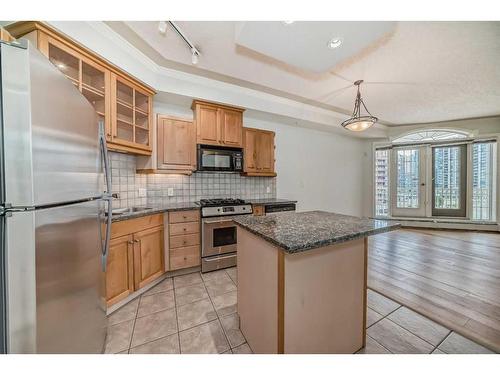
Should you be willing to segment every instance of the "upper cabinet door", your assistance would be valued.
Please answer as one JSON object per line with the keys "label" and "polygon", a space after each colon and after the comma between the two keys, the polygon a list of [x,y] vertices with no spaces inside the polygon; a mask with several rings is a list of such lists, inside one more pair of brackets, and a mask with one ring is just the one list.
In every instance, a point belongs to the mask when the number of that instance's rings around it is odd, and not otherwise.
{"label": "upper cabinet door", "polygon": [[143,154],[151,154],[151,137],[150,133],[151,123],[152,103],[151,96],[136,85],[126,79],[112,73],[111,78],[111,103],[112,125],[112,143],[123,146],[123,151],[128,151]]}
{"label": "upper cabinet door", "polygon": [[196,143],[194,133],[194,125],[192,121],[188,121],[161,116],[158,116],[157,131],[158,129],[158,169],[175,170],[192,170],[196,169],[195,152]]}
{"label": "upper cabinet door", "polygon": [[222,108],[220,111],[221,121],[220,121],[222,133],[222,144],[233,147],[242,147],[242,113],[241,111]]}
{"label": "upper cabinet door", "polygon": [[256,146],[257,140],[259,134],[256,130],[252,129],[244,128],[244,146],[243,144],[244,150],[244,168],[245,172],[257,172],[257,153],[256,155],[257,150]]}
{"label": "upper cabinet door", "polygon": [[218,108],[213,106],[200,104],[196,104],[195,111],[196,124],[197,134],[197,143],[201,144],[218,145],[220,144],[220,129]]}
{"label": "upper cabinet door", "polygon": [[257,168],[259,172],[270,173],[274,173],[274,132],[260,132],[257,143],[258,154],[257,155]]}

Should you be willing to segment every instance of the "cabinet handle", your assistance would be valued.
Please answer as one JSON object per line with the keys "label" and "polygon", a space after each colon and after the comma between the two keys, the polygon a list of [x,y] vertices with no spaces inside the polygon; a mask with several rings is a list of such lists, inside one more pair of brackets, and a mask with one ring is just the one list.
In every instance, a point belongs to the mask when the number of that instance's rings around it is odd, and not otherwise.
{"label": "cabinet handle", "polygon": [[137,239],[134,240],[135,243],[139,243],[141,241]]}
{"label": "cabinet handle", "polygon": [[185,241],[183,241],[183,244],[186,245],[188,243]]}
{"label": "cabinet handle", "polygon": [[129,243],[127,244],[131,244],[135,243],[131,240],[127,242]]}
{"label": "cabinet handle", "polygon": [[187,260],[187,257],[184,257],[184,260]]}
{"label": "cabinet handle", "polygon": [[187,229],[188,228],[183,228],[183,231],[186,231]]}

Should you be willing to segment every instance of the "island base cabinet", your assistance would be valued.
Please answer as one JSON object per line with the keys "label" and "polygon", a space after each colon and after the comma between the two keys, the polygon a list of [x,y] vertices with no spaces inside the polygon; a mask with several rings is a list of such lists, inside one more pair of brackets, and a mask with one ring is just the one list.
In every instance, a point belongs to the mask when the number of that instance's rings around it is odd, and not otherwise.
{"label": "island base cabinet", "polygon": [[240,317],[240,328],[254,353],[284,353],[297,354],[336,353],[341,354],[354,353],[365,345],[366,315],[366,242],[360,239],[294,254],[288,253],[238,226],[238,313]]}

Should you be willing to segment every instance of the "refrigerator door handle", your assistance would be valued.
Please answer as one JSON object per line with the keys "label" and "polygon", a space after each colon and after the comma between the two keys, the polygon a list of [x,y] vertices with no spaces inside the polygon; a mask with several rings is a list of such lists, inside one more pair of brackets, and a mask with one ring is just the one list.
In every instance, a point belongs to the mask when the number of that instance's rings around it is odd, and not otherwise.
{"label": "refrigerator door handle", "polygon": [[[105,178],[106,186],[106,191],[103,196],[103,200],[107,202],[106,223],[106,230],[104,242],[102,245],[102,253],[101,257],[102,263],[102,269],[104,273],[106,271],[108,252],[109,254],[109,246],[111,233],[112,215],[112,201],[113,197],[111,193],[111,172],[109,168],[109,164],[108,153],[106,142],[104,125],[103,121],[99,121],[99,139],[101,154],[103,161],[103,170]],[[101,225],[100,230],[102,231]]]}

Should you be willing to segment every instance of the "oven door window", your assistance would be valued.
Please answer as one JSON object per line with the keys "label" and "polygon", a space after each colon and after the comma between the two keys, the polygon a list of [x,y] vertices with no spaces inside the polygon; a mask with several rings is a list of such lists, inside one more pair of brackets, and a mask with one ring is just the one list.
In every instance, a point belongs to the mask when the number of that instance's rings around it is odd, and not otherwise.
{"label": "oven door window", "polygon": [[204,150],[202,156],[202,164],[204,168],[230,169],[231,165],[231,155],[222,153],[216,151]]}
{"label": "oven door window", "polygon": [[236,244],[237,240],[236,236],[237,230],[235,226],[227,227],[217,228],[213,229],[213,248],[218,247]]}

